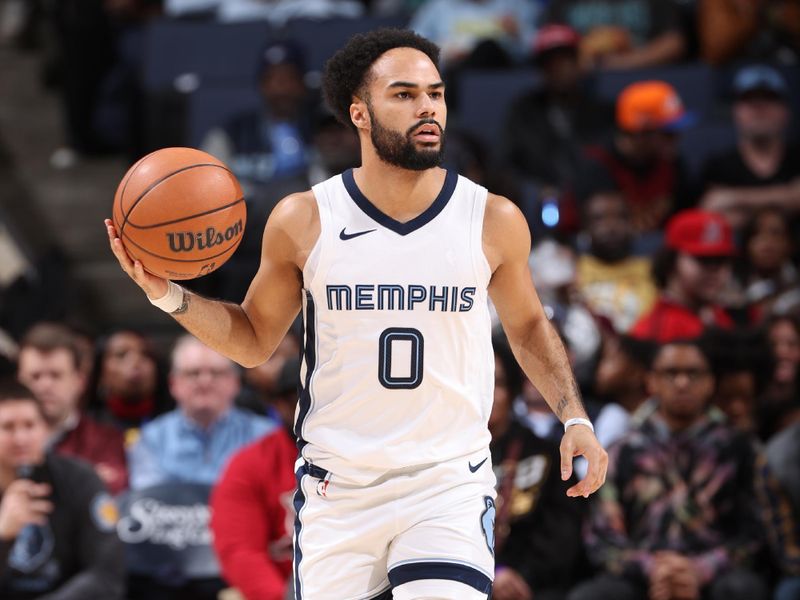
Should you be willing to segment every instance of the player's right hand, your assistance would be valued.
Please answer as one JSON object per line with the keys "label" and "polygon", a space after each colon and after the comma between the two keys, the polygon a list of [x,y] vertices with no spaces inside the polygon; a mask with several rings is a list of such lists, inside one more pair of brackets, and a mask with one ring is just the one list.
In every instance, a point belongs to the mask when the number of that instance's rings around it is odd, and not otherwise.
{"label": "player's right hand", "polygon": [[158,299],[164,297],[168,290],[168,280],[154,275],[146,271],[140,261],[132,259],[128,254],[123,245],[122,241],[118,236],[115,228],[111,219],[105,219],[105,223],[111,249],[120,264],[122,268],[147,295],[151,299]]}
{"label": "player's right hand", "polygon": [[42,525],[46,523],[47,517],[53,510],[53,503],[45,499],[51,493],[51,486],[45,483],[36,483],[27,479],[19,479],[12,482],[6,490],[0,503],[0,540],[8,541],[13,540],[26,525],[33,524]]}

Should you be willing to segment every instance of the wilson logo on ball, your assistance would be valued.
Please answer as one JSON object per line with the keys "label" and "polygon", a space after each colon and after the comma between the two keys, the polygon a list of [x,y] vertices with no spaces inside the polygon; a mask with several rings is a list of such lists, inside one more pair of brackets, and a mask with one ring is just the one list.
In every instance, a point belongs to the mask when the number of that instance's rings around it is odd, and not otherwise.
{"label": "wilson logo on ball", "polygon": [[222,232],[219,231],[213,227],[209,227],[205,231],[191,232],[170,232],[166,233],[171,251],[176,252],[189,252],[194,251],[195,247],[199,250],[204,250],[216,246],[240,236],[243,230],[243,225],[241,219]]}

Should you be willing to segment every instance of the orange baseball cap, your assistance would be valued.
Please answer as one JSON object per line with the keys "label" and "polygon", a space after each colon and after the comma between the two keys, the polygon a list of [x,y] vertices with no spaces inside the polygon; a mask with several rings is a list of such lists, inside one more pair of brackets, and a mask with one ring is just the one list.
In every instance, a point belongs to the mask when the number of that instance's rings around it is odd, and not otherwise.
{"label": "orange baseball cap", "polygon": [[616,107],[616,114],[617,124],[620,129],[630,132],[637,132],[649,130],[669,130],[674,131],[682,129],[695,122],[695,114],[685,110],[681,99],[673,87],[666,82],[653,80],[633,83],[624,88],[618,97]]}

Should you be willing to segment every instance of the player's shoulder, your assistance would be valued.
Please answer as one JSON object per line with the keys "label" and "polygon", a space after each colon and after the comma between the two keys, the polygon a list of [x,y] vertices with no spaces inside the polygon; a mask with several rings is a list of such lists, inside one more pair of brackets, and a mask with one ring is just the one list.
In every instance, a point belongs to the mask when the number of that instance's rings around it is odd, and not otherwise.
{"label": "player's shoulder", "polygon": [[503,235],[503,233],[513,232],[524,226],[527,230],[527,223],[524,216],[518,206],[506,197],[489,192],[487,197],[484,220],[484,231],[490,235],[495,234]]}
{"label": "player's shoulder", "polygon": [[298,224],[308,223],[308,221],[318,217],[318,209],[314,194],[310,189],[305,191],[292,193],[280,200],[271,213],[270,219],[285,224],[300,223]]}
{"label": "player's shoulder", "polygon": [[509,199],[500,195],[489,193],[487,197],[484,219],[482,236],[485,253],[493,272],[501,264],[513,257],[527,256],[530,250],[530,232],[526,219],[518,207]]}
{"label": "player's shoulder", "polygon": [[285,235],[301,248],[314,243],[319,232],[320,227],[319,220],[319,210],[312,190],[307,190],[302,192],[292,193],[282,199],[275,207],[271,213],[267,223],[267,232],[281,233]]}

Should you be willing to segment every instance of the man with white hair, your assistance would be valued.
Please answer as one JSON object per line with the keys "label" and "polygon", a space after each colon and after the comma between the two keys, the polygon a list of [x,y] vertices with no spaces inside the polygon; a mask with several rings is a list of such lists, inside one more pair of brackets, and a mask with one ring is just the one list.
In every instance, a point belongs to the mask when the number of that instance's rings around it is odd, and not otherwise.
{"label": "man with white hair", "polygon": [[169,387],[178,407],[143,426],[140,438],[129,451],[131,489],[140,489],[168,482],[180,482],[213,485],[230,456],[241,447],[257,439],[279,425],[275,422],[234,407],[234,400],[240,390],[241,378],[237,364],[211,349],[192,336],[186,334],[177,340],[172,355],[172,366],[169,377]]}

